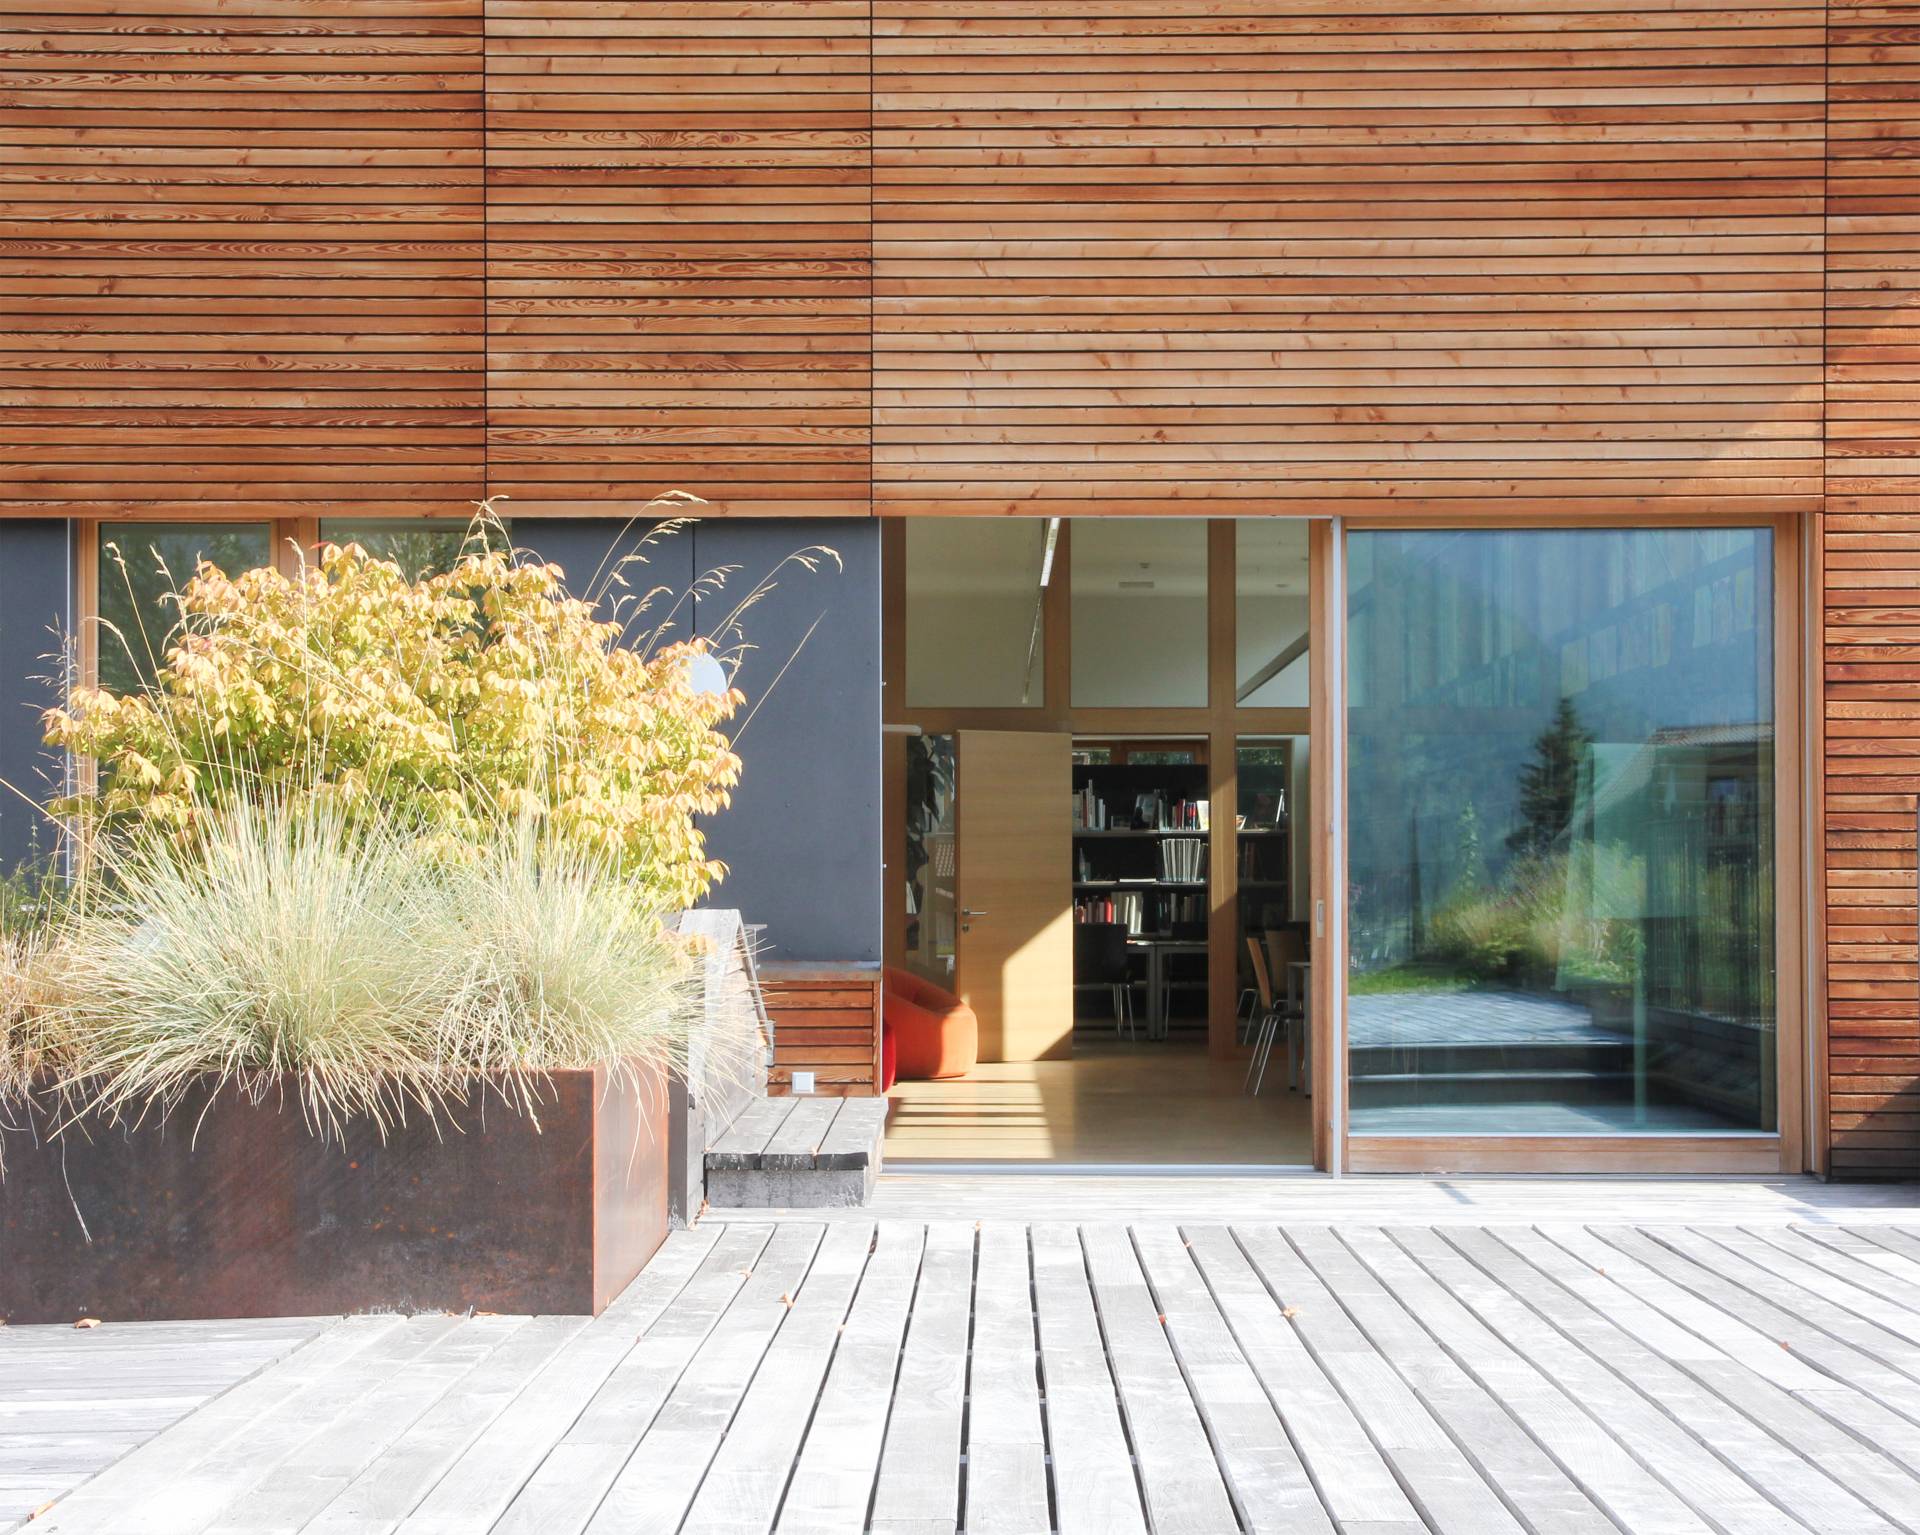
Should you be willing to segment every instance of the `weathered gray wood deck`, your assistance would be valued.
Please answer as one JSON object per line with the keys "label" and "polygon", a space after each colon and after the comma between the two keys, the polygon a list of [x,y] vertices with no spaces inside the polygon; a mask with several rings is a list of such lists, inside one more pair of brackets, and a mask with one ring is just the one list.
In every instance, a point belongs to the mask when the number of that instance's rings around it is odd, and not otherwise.
{"label": "weathered gray wood deck", "polygon": [[69,1327],[0,1327],[0,1530],[7,1530],[211,1399],[272,1364],[332,1324],[331,1319],[160,1324],[80,1330]]}
{"label": "weathered gray wood deck", "polygon": [[[1920,1531],[1920,1215],[1858,1190],[1859,1206],[1808,1198],[1804,1183],[1761,1205],[1760,1185],[1692,1185],[1695,1219],[1640,1221],[1589,1184],[1585,1220],[1510,1218],[1530,1198],[1481,1190],[1481,1220],[1405,1219],[1394,1207],[1460,1199],[1437,1185],[1350,1183],[1340,1199],[1375,1193],[1380,1219],[1178,1218],[1148,1207],[1134,1219],[922,1219],[890,1212],[731,1219],[680,1234],[602,1318],[364,1317],[338,1321],[80,1485],[32,1526],[43,1532],[435,1532],[925,1532],[1320,1531],[1345,1535],[1560,1535],[1564,1532],[1877,1535]],[[0,1402],[23,1400],[20,1340],[9,1339]],[[902,1179],[881,1204],[919,1198]],[[1248,1206],[1283,1195],[1248,1184]]]}

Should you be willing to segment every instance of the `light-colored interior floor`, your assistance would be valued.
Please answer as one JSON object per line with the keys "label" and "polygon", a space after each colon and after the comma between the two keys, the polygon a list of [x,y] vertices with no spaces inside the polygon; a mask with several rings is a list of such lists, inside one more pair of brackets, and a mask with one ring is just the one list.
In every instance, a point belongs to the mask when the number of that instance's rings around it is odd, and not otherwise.
{"label": "light-colored interior floor", "polygon": [[1287,1089],[1285,1062],[1276,1051],[1259,1096],[1244,1092],[1245,1063],[1209,1057],[1202,1041],[1076,1042],[1074,1059],[1031,1063],[982,1063],[967,1079],[896,1084],[883,1153],[888,1162],[1045,1163],[1076,1165],[1310,1165],[1313,1105],[1304,1093]]}

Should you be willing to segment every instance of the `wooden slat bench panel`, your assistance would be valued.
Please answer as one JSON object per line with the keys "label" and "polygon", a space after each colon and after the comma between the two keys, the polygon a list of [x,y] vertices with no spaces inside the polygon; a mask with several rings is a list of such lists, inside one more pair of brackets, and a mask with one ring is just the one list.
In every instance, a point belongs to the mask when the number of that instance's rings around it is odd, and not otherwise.
{"label": "wooden slat bench panel", "polygon": [[760,968],[767,1010],[775,1025],[775,1058],[767,1091],[776,1095],[790,1092],[793,1070],[813,1070],[816,1094],[872,1095],[880,1092],[881,985],[879,971],[845,967],[768,964]]}
{"label": "wooden slat bench panel", "polygon": [[0,19],[0,514],[298,517],[330,510],[465,514],[482,490],[482,0],[337,0],[299,16],[274,0],[158,0],[136,7],[99,0],[55,5],[9,0]]}

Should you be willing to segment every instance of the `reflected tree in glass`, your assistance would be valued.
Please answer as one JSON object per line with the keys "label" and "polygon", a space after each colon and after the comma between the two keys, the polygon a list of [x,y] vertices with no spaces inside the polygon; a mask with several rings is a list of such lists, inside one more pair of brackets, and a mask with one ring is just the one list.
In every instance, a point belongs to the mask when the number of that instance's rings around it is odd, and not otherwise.
{"label": "reflected tree in glass", "polygon": [[374,558],[397,564],[405,575],[412,579],[441,574],[453,568],[472,534],[467,522],[390,519],[323,519],[320,525],[321,542],[339,545],[358,544]]}
{"label": "reflected tree in glass", "polygon": [[1359,532],[1349,541],[1349,1021],[1353,1131],[1378,1134],[1677,1133],[1775,1128],[1772,536],[1764,529],[1621,530]]}
{"label": "reflected tree in glass", "polygon": [[145,523],[102,527],[98,579],[99,618],[98,675],[102,686],[119,693],[130,693],[150,684],[165,655],[180,615],[168,596],[189,581],[202,558],[232,576],[272,561],[272,536],[269,524],[187,524]]}

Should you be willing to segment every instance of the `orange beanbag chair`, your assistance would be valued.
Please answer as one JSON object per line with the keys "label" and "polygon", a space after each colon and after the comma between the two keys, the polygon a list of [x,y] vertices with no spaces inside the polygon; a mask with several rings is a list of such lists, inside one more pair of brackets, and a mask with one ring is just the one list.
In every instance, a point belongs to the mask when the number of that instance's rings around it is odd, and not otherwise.
{"label": "orange beanbag chair", "polygon": [[949,992],[909,972],[889,967],[885,972],[883,1023],[885,1039],[892,1042],[898,1079],[927,1080],[966,1077],[976,1065],[978,1053],[978,1021],[973,1011]]}

